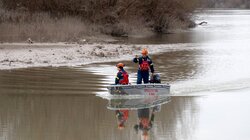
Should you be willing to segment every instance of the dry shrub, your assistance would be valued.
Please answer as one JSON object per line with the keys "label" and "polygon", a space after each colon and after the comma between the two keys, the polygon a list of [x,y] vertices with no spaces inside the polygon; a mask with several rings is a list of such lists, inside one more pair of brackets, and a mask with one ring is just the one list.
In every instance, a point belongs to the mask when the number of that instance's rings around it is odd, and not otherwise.
{"label": "dry shrub", "polygon": [[0,27],[11,29],[13,34],[25,38],[30,36],[40,41],[51,41],[55,40],[59,41],[72,40],[76,40],[82,36],[95,33],[100,33],[115,36],[125,36],[133,34],[137,34],[148,33],[152,31],[159,33],[163,33],[167,32],[171,29],[180,28],[185,28],[190,27],[190,25],[194,23],[191,21],[192,13],[197,6],[199,0],[0,0],[5,11],[0,13]]}

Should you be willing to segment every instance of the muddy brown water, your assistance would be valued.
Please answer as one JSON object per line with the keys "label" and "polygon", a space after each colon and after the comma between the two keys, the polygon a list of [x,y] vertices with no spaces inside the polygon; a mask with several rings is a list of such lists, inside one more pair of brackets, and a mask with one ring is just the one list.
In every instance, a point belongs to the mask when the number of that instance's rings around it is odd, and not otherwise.
{"label": "muddy brown water", "polygon": [[[213,10],[208,11],[204,14],[198,14],[197,22],[205,20],[208,24],[182,33],[148,39],[129,39],[125,42],[135,43],[164,44],[173,44],[183,43],[189,45],[171,48],[167,51],[151,56],[154,62],[156,72],[160,74],[163,82],[171,83],[171,92],[173,95],[170,102],[162,105],[160,110],[155,113],[155,119],[152,127],[148,132],[148,139],[157,140],[167,139],[174,140],[188,139],[193,140],[208,140],[212,139],[229,140],[248,140],[250,136],[249,132],[250,128],[250,114],[249,110],[250,102],[250,63],[249,58],[250,54],[250,50],[249,46],[250,42],[250,10]],[[7,140],[112,140],[145,139],[141,131],[136,132],[133,125],[138,124],[137,110],[133,110],[129,112],[129,118],[122,130],[118,129],[115,111],[107,109],[108,100],[96,96],[101,96],[107,93],[105,86],[114,82],[114,77],[116,73],[115,65],[117,62],[93,64],[75,67],[60,67],[32,68],[0,71],[0,140]],[[136,79],[136,75],[137,65],[125,59],[126,69],[130,74],[130,80],[133,84]]]}

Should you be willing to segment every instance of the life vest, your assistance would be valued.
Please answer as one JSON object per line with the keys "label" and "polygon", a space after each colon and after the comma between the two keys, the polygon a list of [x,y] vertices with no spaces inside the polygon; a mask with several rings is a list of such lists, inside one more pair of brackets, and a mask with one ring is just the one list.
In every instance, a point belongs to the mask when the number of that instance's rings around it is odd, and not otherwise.
{"label": "life vest", "polygon": [[123,79],[119,80],[119,84],[125,85],[129,83],[129,77],[128,79],[129,76],[127,72],[125,71],[118,71],[122,73]]}
{"label": "life vest", "polygon": [[127,110],[121,110],[119,111],[123,114],[123,118],[124,120],[128,120],[129,115],[129,111]]}
{"label": "life vest", "polygon": [[128,120],[129,114],[129,110],[116,110],[116,116],[118,120],[118,127],[124,127],[124,123]]}
{"label": "life vest", "polygon": [[142,59],[142,63],[140,65],[140,70],[143,71],[148,71],[149,69],[149,62],[146,60]]}

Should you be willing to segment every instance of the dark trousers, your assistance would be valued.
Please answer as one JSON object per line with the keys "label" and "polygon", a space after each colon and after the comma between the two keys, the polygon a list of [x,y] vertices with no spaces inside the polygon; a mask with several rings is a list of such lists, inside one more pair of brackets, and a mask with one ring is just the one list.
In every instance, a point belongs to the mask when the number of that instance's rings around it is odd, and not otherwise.
{"label": "dark trousers", "polygon": [[138,70],[137,77],[137,84],[141,84],[142,82],[143,79],[144,84],[149,82],[149,71],[144,71]]}

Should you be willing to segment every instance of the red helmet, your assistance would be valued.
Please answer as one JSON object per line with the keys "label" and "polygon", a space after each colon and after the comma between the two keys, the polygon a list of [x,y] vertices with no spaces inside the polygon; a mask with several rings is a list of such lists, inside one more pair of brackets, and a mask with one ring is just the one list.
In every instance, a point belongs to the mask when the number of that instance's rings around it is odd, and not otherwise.
{"label": "red helmet", "polygon": [[148,50],[147,49],[143,49],[141,53],[141,54],[146,55],[148,54]]}
{"label": "red helmet", "polygon": [[119,68],[122,67],[122,69],[125,65],[123,63],[119,63],[115,66]]}

